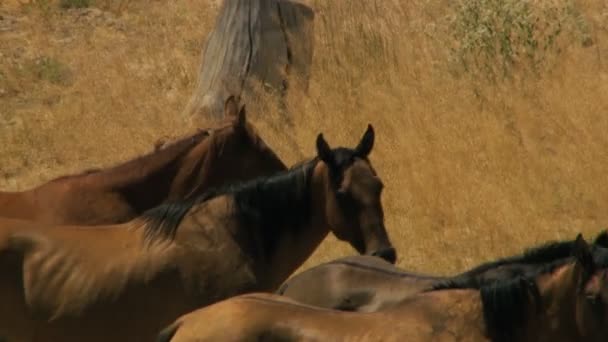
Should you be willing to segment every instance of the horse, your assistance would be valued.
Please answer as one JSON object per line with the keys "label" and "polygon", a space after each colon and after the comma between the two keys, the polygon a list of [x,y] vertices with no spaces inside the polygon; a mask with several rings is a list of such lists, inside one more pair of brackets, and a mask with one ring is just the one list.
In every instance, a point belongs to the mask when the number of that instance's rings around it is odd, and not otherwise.
{"label": "horse", "polygon": [[206,190],[232,182],[248,180],[286,170],[286,166],[258,135],[247,119],[244,105],[239,111],[236,98],[232,96],[225,101],[225,114],[229,122],[212,130],[202,130],[170,145],[157,148],[151,153],[111,168],[99,170],[91,169],[80,174],[64,176],[29,190],[20,192],[0,192],[0,216],[60,225],[92,225],[124,223],[140,215],[145,211],[167,201],[200,195]]}
{"label": "horse", "polygon": [[579,235],[576,240],[575,257],[565,264],[549,264],[535,274],[481,284],[473,283],[465,286],[423,292],[402,301],[396,306],[372,313],[346,312],[311,306],[274,294],[254,293],[231,298],[184,315],[159,333],[157,342],[250,341],[268,340],[285,341],[493,341],[549,342],[574,341],[604,341],[608,331],[605,313],[608,309],[606,276],[606,270],[597,268],[589,246]]}
{"label": "horse", "polygon": [[[447,282],[488,281],[506,279],[532,272],[541,267],[546,263],[558,261],[567,262],[575,245],[575,240],[549,242],[527,249],[521,254],[484,263],[470,270],[456,275],[435,275],[409,272],[379,258],[370,256],[349,256],[318,265],[293,276],[284,283],[275,293],[292,299],[303,304],[345,311],[372,312],[394,305],[409,297]],[[604,231],[594,239],[593,248],[596,250],[602,247],[608,248],[608,232]]]}
{"label": "horse", "polygon": [[317,156],[298,167],[270,176],[211,190],[196,198],[165,203],[124,224],[92,227],[72,226],[55,226],[52,230],[38,222],[0,219],[0,335],[11,341],[151,341],[161,329],[183,314],[226,298],[247,292],[273,291],[310,256],[330,231],[339,239],[347,242],[360,253],[376,255],[394,263],[396,254],[385,228],[381,197],[383,184],[368,158],[374,144],[374,131],[370,124],[356,148],[330,148],[321,133],[317,137]]}

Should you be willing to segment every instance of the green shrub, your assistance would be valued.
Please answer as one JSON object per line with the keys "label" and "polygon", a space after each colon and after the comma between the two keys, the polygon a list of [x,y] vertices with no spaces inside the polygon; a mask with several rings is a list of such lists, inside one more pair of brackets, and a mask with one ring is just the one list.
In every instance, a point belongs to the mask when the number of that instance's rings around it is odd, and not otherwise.
{"label": "green shrub", "polygon": [[30,70],[37,79],[60,85],[66,85],[70,82],[72,74],[68,66],[53,58],[44,56],[35,60],[30,63],[29,68]]}
{"label": "green shrub", "polygon": [[[522,69],[527,72],[537,75],[545,68],[550,67],[552,58],[561,52],[563,45],[557,42],[564,36],[574,34],[585,45],[589,43],[588,30],[585,20],[577,10],[572,0],[562,0],[540,3],[522,0],[461,0],[455,3],[455,14],[448,18],[452,43],[450,54],[453,70],[459,73],[477,73],[493,81],[510,77],[515,69]],[[566,45],[569,40],[565,37]]]}

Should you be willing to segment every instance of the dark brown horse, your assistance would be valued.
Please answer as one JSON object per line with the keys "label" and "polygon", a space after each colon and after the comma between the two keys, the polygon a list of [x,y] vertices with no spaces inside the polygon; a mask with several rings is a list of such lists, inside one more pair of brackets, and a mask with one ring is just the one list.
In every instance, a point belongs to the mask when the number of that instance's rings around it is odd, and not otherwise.
{"label": "dark brown horse", "polygon": [[49,228],[33,221],[0,220],[0,335],[11,341],[151,341],[160,330],[181,315],[200,307],[238,294],[255,291],[273,291],[298,267],[305,261],[330,231],[362,253],[379,255],[393,262],[396,256],[384,226],[381,198],[382,183],[367,158],[373,146],[374,134],[370,125],[358,147],[330,149],[321,134],[317,140],[318,157],[289,171],[206,193],[200,197],[184,201],[168,203],[146,212],[142,217],[121,225],[89,227],[70,226]]}
{"label": "dark brown horse", "polygon": [[52,224],[64,224],[87,225],[123,223],[168,200],[182,199],[189,196],[197,196],[211,187],[218,186],[235,181],[247,180],[262,176],[267,176],[286,169],[285,165],[266,145],[247,121],[244,106],[239,112],[235,98],[231,97],[226,101],[225,114],[232,122],[214,130],[200,132],[144,156],[109,169],[90,171],[77,175],[61,177],[33,189],[21,192],[0,192],[0,216],[5,217],[32,220]]}
{"label": "dark brown horse", "polygon": [[466,286],[420,293],[390,308],[372,313],[335,311],[301,304],[281,296],[269,294],[250,294],[231,298],[183,316],[159,334],[158,342],[254,341],[266,340],[279,341],[438,341],[553,342],[572,341],[589,342],[604,341],[608,334],[606,286],[606,270],[596,268],[588,246],[581,237],[577,242],[576,257],[561,265],[547,265],[536,274],[483,284],[471,284]]}
{"label": "dark brown horse", "polygon": [[[411,273],[375,257],[367,256],[352,256],[339,259],[316,266],[293,276],[281,286],[277,293],[304,304],[326,308],[348,311],[371,312],[394,305],[413,295],[446,283],[459,283],[473,281],[480,283],[495,280],[508,279],[534,272],[549,262],[568,262],[575,244],[574,240],[547,243],[527,250],[522,254],[488,262],[455,276],[445,276]],[[596,239],[593,246],[596,257],[601,258],[608,250],[599,247],[608,247],[608,235],[605,230]]]}

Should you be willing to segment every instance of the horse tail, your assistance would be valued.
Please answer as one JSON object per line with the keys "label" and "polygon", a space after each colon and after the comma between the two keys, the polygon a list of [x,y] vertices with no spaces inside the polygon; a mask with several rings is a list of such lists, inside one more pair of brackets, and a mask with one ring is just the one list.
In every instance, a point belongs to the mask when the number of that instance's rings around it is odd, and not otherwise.
{"label": "horse tail", "polygon": [[156,342],[170,342],[173,338],[175,335],[181,324],[179,321],[173,323],[164,329],[159,333],[157,337]]}

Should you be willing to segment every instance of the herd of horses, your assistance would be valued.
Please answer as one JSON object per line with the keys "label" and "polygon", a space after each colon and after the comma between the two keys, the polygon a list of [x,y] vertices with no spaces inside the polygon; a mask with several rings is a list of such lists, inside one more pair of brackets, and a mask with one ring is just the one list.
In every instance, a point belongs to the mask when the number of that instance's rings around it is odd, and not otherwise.
{"label": "herd of horses", "polygon": [[[579,234],[571,240],[551,242],[525,250],[522,254],[488,262],[459,274],[441,276],[408,272],[393,265],[398,257],[385,228],[381,198],[383,183],[368,158],[376,137],[370,124],[355,148],[331,148],[321,133],[316,138],[316,156],[288,168],[256,133],[235,97],[229,97],[223,106],[227,122],[213,129],[204,130],[121,165],[58,178],[28,191],[0,193],[0,342],[153,341],[164,342],[235,341],[605,341],[608,337],[608,231],[601,232],[590,244]],[[292,276],[331,231],[340,240],[348,243],[360,254],[328,262]]]}

